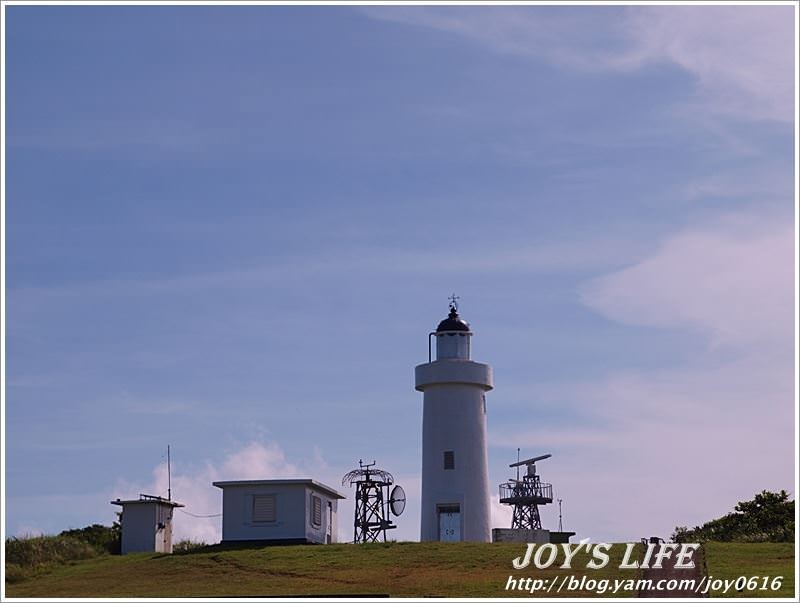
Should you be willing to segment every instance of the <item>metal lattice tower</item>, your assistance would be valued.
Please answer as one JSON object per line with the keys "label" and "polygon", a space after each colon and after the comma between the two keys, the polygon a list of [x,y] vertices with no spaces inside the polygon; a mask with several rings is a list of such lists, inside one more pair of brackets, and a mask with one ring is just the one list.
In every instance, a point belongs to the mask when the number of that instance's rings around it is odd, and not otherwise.
{"label": "metal lattice tower", "polygon": [[390,519],[390,512],[395,515],[401,515],[405,505],[405,495],[401,486],[396,486],[389,492],[395,478],[388,472],[374,467],[376,462],[365,464],[359,459],[359,468],[349,472],[342,478],[342,485],[356,485],[354,519],[354,543],[377,542],[381,536],[386,542],[386,530],[397,528]]}
{"label": "metal lattice tower", "polygon": [[512,479],[505,483],[500,485],[500,503],[513,506],[512,529],[543,529],[538,506],[552,503],[552,484],[541,482],[535,467],[536,462],[551,457],[550,453],[508,465],[512,468],[526,466],[526,473],[522,478]]}

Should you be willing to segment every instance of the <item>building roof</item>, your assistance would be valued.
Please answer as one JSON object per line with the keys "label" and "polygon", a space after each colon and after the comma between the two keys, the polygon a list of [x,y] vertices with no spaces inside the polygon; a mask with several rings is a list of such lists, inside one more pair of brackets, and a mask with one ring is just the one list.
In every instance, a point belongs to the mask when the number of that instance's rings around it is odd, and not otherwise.
{"label": "building roof", "polygon": [[469,324],[462,319],[460,317],[455,306],[451,305],[448,317],[440,322],[436,330],[436,333],[450,331],[462,331],[469,332],[470,330]]}
{"label": "building roof", "polygon": [[347,498],[334,489],[326,485],[311,479],[273,479],[271,480],[249,480],[221,481],[213,482],[213,485],[220,488],[242,486],[270,486],[303,484],[324,492],[335,498],[342,499]]}
{"label": "building roof", "polygon": [[113,504],[122,506],[128,504],[160,504],[173,507],[184,507],[184,505],[175,501],[158,496],[140,494],[139,499],[122,500],[118,498],[113,501],[109,501]]}

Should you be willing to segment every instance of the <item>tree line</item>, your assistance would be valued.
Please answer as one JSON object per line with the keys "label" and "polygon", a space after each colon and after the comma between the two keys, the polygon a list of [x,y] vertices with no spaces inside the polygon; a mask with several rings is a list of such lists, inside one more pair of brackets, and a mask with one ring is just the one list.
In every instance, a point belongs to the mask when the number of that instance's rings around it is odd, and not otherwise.
{"label": "tree line", "polygon": [[710,541],[733,542],[793,542],[795,537],[795,500],[790,500],[787,491],[773,492],[764,490],[751,500],[738,503],[732,512],[691,529],[685,526],[677,526],[671,537],[673,542],[703,542]]}

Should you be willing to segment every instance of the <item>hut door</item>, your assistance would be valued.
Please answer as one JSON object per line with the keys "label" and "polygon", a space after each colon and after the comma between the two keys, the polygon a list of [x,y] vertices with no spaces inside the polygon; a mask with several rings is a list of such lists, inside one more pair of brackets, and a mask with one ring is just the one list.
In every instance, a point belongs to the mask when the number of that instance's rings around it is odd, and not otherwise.
{"label": "hut door", "polygon": [[332,543],[332,526],[333,522],[332,503],[331,501],[327,501],[327,518],[326,539],[326,543]]}

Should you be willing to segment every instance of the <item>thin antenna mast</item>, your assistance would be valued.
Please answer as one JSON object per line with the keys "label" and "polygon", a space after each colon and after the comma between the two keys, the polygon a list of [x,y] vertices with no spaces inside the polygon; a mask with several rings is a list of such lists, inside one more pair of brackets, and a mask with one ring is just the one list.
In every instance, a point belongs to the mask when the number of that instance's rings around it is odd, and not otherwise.
{"label": "thin antenna mast", "polygon": [[[520,477],[519,474],[519,464],[517,465],[516,474],[516,478],[518,482]],[[520,458],[520,449],[518,446],[517,453],[518,451],[517,459],[517,463],[519,463]]]}
{"label": "thin antenna mast", "polygon": [[558,500],[559,508],[559,532],[563,532],[562,511],[562,503],[563,499],[559,498]]}
{"label": "thin antenna mast", "polygon": [[169,443],[167,448],[168,466],[168,500],[171,500],[171,466],[170,451],[170,447]]}

